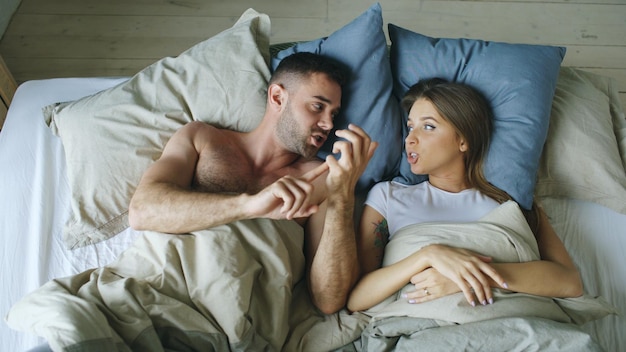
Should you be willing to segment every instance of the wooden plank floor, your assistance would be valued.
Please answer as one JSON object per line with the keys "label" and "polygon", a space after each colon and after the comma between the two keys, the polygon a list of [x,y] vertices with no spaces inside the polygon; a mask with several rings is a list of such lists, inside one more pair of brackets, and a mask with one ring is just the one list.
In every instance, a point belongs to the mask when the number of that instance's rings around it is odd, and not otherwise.
{"label": "wooden plank floor", "polygon": [[[77,76],[129,76],[162,57],[176,55],[194,44],[231,26],[245,9],[252,7],[269,15],[272,20],[272,43],[313,39],[330,34],[363,12],[374,1],[370,0],[311,0],[305,1],[283,0],[185,0],[175,1],[153,0],[23,0],[0,43],[0,53],[18,82],[43,78]],[[553,0],[549,2],[534,0],[464,0],[380,0],[385,21],[427,35],[439,37],[460,37],[519,43],[559,45],[569,49],[562,65],[575,67],[616,78],[623,102],[626,107],[626,0]]]}

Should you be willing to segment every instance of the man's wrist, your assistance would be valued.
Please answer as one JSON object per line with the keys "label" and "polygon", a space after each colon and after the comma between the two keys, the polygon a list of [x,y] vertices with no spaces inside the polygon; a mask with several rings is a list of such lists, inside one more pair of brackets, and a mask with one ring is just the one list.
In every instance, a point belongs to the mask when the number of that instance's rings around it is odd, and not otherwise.
{"label": "man's wrist", "polygon": [[233,209],[237,209],[240,213],[235,216],[240,220],[244,220],[257,218],[261,217],[261,213],[260,215],[257,208],[249,205],[253,204],[252,199],[253,201],[253,195],[243,193],[233,197]]}
{"label": "man's wrist", "polygon": [[353,212],[355,205],[355,198],[353,193],[346,194],[341,192],[330,192],[327,198],[328,208],[332,208],[335,211],[346,211]]}

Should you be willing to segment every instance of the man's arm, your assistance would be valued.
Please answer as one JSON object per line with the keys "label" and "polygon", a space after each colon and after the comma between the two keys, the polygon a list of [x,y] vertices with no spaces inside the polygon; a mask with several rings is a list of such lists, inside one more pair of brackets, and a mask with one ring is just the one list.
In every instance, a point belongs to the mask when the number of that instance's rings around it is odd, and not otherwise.
{"label": "man's arm", "polygon": [[349,293],[359,276],[359,269],[354,224],[354,207],[355,203],[354,190],[357,182],[374,153],[377,143],[371,141],[368,135],[359,127],[351,125],[348,130],[337,131],[338,136],[347,140],[335,143],[333,153],[341,152],[341,159],[335,160],[331,155],[326,162],[329,166],[329,172],[326,182],[328,197],[316,214],[312,215],[307,224],[306,251],[308,270],[308,282],[313,302],[323,313],[328,314],[334,313],[344,307]]}
{"label": "man's arm", "polygon": [[198,136],[205,127],[203,123],[193,122],[184,126],[174,134],[165,147],[161,156],[144,174],[131,200],[129,208],[129,220],[131,227],[140,230],[150,230],[173,233],[182,233],[227,223],[234,220],[248,217],[241,205],[245,202],[246,195],[232,195],[201,192],[193,190],[191,186],[201,149],[204,147]]}
{"label": "man's arm", "polygon": [[[206,147],[206,131],[200,136],[201,129],[214,128],[201,122],[193,122],[186,125],[174,134],[165,147],[161,157],[144,174],[131,201],[129,209],[129,220],[132,227],[138,230],[149,230],[170,233],[182,233],[209,228],[239,220],[263,217],[277,219],[308,217],[317,210],[317,205],[312,197],[313,188],[309,180],[287,176],[281,178],[256,194],[235,194],[213,193],[193,190],[191,186],[201,149]],[[327,165],[321,164],[307,174],[309,178],[314,179],[326,171]]]}

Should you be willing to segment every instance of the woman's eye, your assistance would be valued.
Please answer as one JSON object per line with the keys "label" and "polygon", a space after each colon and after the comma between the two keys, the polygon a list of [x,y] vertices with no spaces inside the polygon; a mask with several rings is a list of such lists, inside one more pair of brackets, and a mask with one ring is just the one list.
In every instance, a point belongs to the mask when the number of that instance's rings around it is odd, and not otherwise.
{"label": "woman's eye", "polygon": [[408,130],[408,132],[412,132],[414,128],[412,127],[414,126],[407,126]]}
{"label": "woman's eye", "polygon": [[429,124],[425,124],[424,127],[425,130],[431,130],[435,129],[435,126]]}

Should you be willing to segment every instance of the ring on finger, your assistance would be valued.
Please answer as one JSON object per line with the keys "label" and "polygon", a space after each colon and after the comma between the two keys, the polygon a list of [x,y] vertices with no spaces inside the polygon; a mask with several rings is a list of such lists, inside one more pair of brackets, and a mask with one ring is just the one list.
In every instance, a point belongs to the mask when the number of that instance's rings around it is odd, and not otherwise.
{"label": "ring on finger", "polygon": [[426,287],[423,289],[425,295],[430,295],[430,293]]}

